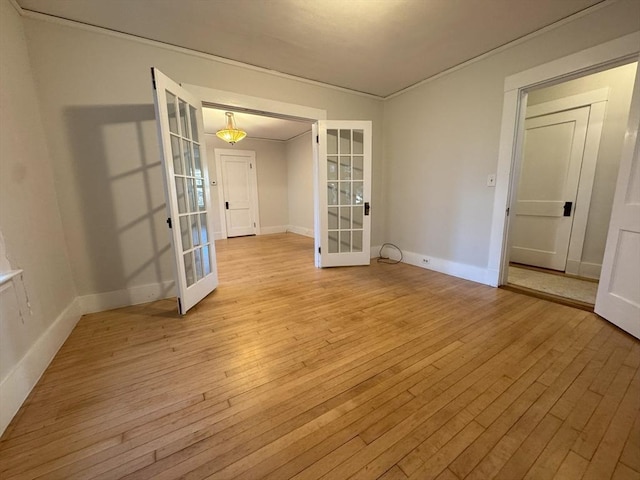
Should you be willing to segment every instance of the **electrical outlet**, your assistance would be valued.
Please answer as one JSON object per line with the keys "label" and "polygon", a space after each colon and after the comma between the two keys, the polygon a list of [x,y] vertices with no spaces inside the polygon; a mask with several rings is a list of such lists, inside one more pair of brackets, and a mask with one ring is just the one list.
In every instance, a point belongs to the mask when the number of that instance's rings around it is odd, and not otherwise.
{"label": "electrical outlet", "polygon": [[427,265],[430,264],[430,259],[427,257],[423,257],[422,259],[422,263],[423,265]]}

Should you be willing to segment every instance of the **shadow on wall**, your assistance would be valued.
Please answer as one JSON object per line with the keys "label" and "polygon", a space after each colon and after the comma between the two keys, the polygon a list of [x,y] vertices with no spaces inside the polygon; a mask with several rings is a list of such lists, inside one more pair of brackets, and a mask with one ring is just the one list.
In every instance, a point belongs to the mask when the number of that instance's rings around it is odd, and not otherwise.
{"label": "shadow on wall", "polygon": [[173,276],[170,239],[167,232],[164,190],[155,121],[155,113],[153,104],[73,107],[66,110],[65,116],[72,153],[69,166],[69,184],[76,190],[62,193],[67,205],[73,203],[72,212],[64,213],[71,260],[80,295],[109,292],[156,284],[162,298],[174,295]]}

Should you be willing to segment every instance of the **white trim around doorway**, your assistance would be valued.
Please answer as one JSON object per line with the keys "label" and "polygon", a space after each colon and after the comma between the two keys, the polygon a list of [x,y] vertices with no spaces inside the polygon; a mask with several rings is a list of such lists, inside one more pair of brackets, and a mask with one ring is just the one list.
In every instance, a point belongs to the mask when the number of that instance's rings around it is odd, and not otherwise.
{"label": "white trim around doorway", "polygon": [[638,56],[640,43],[640,32],[636,32],[605,43],[510,76],[505,79],[503,108],[497,170],[497,177],[492,220],[487,277],[489,285],[498,286],[506,283],[508,256],[508,247],[507,243],[509,224],[507,212],[515,196],[515,188],[514,181],[518,178],[526,110],[527,90],[546,84],[551,85],[633,61]]}

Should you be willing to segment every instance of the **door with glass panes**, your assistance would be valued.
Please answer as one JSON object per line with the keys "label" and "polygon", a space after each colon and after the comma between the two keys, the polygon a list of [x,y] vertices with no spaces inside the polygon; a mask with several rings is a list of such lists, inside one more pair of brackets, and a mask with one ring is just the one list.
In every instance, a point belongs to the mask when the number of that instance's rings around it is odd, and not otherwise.
{"label": "door with glass panes", "polygon": [[211,231],[213,233],[209,184],[201,106],[201,102],[178,84],[156,69],[152,68],[155,108],[164,178],[165,193],[168,215],[167,221],[172,242],[179,313],[184,314],[218,286],[215,248]]}
{"label": "door with glass panes", "polygon": [[371,137],[372,125],[370,121],[318,121],[318,180],[319,240],[317,237],[317,265],[321,267],[360,265],[368,265],[370,261],[370,230],[371,224],[370,207],[371,185]]}

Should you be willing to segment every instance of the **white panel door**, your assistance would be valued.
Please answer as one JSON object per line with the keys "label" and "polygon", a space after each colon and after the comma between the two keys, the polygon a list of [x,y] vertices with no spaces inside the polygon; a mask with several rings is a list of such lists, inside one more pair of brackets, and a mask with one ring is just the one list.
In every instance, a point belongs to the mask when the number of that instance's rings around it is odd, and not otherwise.
{"label": "white panel door", "polygon": [[640,139],[638,132],[640,125],[640,68],[636,77],[630,113],[619,170],[610,223],[595,307],[595,312],[636,337],[640,339]]}
{"label": "white panel door", "polygon": [[255,177],[255,154],[248,155],[222,154],[220,156],[223,185],[226,227],[228,237],[251,235],[256,234],[256,207],[257,199],[254,191]]}
{"label": "white panel door", "polygon": [[371,222],[370,209],[371,187],[371,155],[372,125],[370,121],[318,121],[318,160],[317,184],[320,227],[316,235],[319,235],[318,263],[319,267],[366,265],[370,264],[370,234]]}
{"label": "white panel door", "polygon": [[546,115],[526,120],[525,125],[524,151],[517,193],[517,200],[513,231],[511,237],[512,241],[510,261],[534,266],[563,271],[565,270],[584,150],[590,106],[577,109]]}
{"label": "white panel door", "polygon": [[179,313],[183,314],[214,290],[218,284],[215,248],[212,235],[213,230],[209,186],[209,177],[207,169],[206,150],[203,145],[204,131],[202,119],[201,102],[173,81],[156,69],[152,68],[153,88],[163,173],[168,219],[174,256],[175,275]]}

